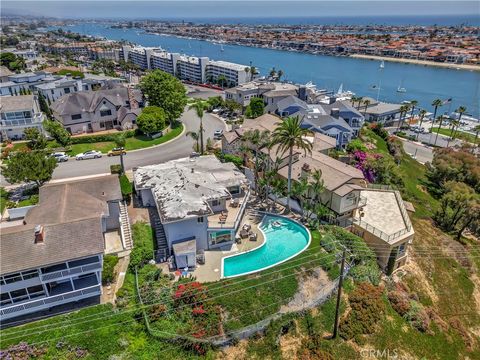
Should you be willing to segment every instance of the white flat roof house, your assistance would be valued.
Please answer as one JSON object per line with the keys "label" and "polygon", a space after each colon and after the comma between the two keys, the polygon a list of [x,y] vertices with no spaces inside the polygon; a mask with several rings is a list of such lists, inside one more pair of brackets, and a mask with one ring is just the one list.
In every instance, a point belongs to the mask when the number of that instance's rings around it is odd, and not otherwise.
{"label": "white flat roof house", "polygon": [[21,95],[19,96],[8,96],[2,97],[0,104],[0,115],[1,119],[0,132],[0,139],[3,141],[7,139],[18,140],[24,138],[24,129],[34,127],[43,133],[43,125],[44,115],[40,110],[40,109],[37,97],[33,95]]}
{"label": "white flat roof house", "polygon": [[140,167],[134,170],[134,184],[144,206],[154,206],[158,212],[159,226],[156,230],[159,251],[164,249],[167,257],[173,251],[176,257],[177,267],[195,266],[195,253],[191,253],[186,259],[181,259],[175,251],[176,244],[190,242],[188,247],[194,251],[210,249],[225,245],[232,244],[235,239],[235,234],[243,215],[249,194],[246,176],[231,163],[222,163],[214,156],[203,156],[195,158],[183,158],[156,165]]}

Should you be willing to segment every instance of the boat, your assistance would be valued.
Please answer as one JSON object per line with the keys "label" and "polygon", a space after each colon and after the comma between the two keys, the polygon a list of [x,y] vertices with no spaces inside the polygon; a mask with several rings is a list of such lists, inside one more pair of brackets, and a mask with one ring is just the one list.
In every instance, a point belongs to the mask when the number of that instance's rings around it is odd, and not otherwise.
{"label": "boat", "polygon": [[403,80],[397,88],[397,92],[400,93],[406,93],[407,91],[405,87],[403,87],[402,82],[403,84]]}
{"label": "boat", "polygon": [[221,46],[220,51],[223,52],[224,52],[223,44],[221,44]]}

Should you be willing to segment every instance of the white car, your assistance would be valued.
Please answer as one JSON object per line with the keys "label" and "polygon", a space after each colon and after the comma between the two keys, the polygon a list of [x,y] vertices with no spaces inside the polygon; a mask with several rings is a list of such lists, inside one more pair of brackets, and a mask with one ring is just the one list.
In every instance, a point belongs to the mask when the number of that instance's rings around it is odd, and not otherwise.
{"label": "white car", "polygon": [[64,162],[68,161],[69,157],[63,152],[57,152],[50,155],[53,157],[58,161],[56,162]]}
{"label": "white car", "polygon": [[217,130],[215,130],[214,134],[214,138],[218,139],[219,137],[220,139],[223,134],[223,130],[219,129]]}
{"label": "white car", "polygon": [[94,150],[90,150],[76,155],[76,160],[94,159],[103,157],[102,156],[102,153],[98,151]]}

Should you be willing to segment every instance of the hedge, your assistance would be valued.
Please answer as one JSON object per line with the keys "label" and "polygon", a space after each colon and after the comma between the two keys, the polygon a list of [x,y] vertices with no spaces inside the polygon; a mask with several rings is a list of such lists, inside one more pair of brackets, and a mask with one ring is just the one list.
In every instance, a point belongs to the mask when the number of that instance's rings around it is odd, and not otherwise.
{"label": "hedge", "polygon": [[110,283],[114,280],[114,269],[119,260],[117,256],[113,255],[105,255],[103,259],[102,280],[102,282],[105,286],[105,284]]}
{"label": "hedge", "polygon": [[[118,132],[118,133],[107,134],[93,135],[74,137],[71,138],[71,144],[95,143],[100,142],[114,142],[117,136],[122,133]],[[132,137],[136,135],[136,130],[127,130],[129,131],[122,132],[124,133],[126,138],[128,138]]]}
{"label": "hedge", "polygon": [[126,175],[120,175],[119,178],[122,195],[125,197],[129,197],[132,193],[133,192],[133,188],[132,184]]}

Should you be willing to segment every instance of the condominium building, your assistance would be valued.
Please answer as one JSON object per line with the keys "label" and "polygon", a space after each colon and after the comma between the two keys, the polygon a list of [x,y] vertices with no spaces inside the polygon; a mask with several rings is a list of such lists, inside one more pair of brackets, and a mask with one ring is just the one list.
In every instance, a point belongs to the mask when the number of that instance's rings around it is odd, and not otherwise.
{"label": "condominium building", "polygon": [[247,73],[245,69],[247,66],[224,61],[217,61],[211,60],[207,57],[199,57],[183,55],[176,53],[170,53],[158,48],[123,46],[121,52],[120,57],[125,61],[129,61],[138,66],[143,70],[154,69],[158,69],[171,74],[183,80],[199,83],[212,82],[217,82],[223,76],[225,79],[224,86],[235,86],[247,82]]}
{"label": "condominium building", "polygon": [[41,111],[36,96],[32,95],[24,95],[20,96],[12,96],[2,97],[2,101],[0,103],[0,114],[1,118],[0,135],[1,142],[7,139],[18,140],[24,138],[24,130],[27,128],[36,128],[43,132],[42,124],[44,119],[44,115]]}

